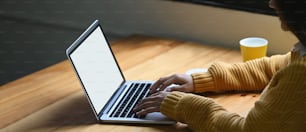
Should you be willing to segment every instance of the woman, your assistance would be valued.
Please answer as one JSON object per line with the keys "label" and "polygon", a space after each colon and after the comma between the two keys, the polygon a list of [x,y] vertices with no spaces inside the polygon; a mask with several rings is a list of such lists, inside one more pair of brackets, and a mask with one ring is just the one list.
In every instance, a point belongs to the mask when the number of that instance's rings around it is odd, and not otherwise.
{"label": "woman", "polygon": [[[295,45],[292,51],[284,55],[277,55],[254,60],[243,63],[232,64],[220,63],[213,63],[206,73],[198,73],[190,75],[179,74],[159,79],[151,88],[152,95],[141,102],[134,110],[137,115],[143,115],[152,112],[159,111],[173,119],[187,124],[194,131],[306,131],[306,35],[306,2],[302,1],[284,0],[270,0],[269,5],[271,8],[275,9],[281,20],[283,29],[290,31],[301,41]],[[228,112],[223,108],[212,100],[208,98],[188,93],[189,92],[199,93],[210,91],[226,91],[229,90],[237,90],[241,91],[254,90],[263,90],[259,100],[255,104],[246,117],[242,117],[237,114]],[[168,91],[162,91],[171,84],[180,84]]]}

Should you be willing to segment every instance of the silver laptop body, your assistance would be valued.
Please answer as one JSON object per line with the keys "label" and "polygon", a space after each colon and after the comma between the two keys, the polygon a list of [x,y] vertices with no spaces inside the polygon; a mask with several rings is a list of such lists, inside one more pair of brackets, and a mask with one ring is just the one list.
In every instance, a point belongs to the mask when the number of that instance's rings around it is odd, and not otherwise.
{"label": "silver laptop body", "polygon": [[144,117],[137,117],[133,111],[133,107],[142,99],[149,95],[149,89],[153,82],[154,81],[127,81],[124,77],[114,55],[104,34],[98,20],[95,20],[80,36],[66,51],[66,53],[80,81],[84,91],[98,121],[110,123],[133,123],[156,124],[174,124],[176,121],[171,120],[158,112],[148,114]]}

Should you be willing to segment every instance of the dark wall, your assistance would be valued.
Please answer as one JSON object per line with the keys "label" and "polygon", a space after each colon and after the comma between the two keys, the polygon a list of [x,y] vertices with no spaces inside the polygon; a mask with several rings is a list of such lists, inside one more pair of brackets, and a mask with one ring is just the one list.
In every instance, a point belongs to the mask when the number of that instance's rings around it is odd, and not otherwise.
{"label": "dark wall", "polygon": [[211,5],[213,6],[222,7],[226,8],[239,10],[252,12],[257,13],[272,15],[275,15],[275,12],[268,6],[269,0],[179,0],[177,1],[189,2],[199,4]]}
{"label": "dark wall", "polygon": [[[66,59],[65,50],[87,27],[94,20],[100,17],[103,12],[97,8],[101,2],[97,1],[86,1],[88,2],[69,0],[55,0],[51,1],[47,0],[1,0],[0,3],[0,85],[4,84],[39,70]],[[94,5],[97,10],[91,9]]]}
{"label": "dark wall", "polygon": [[0,28],[1,26],[0,33],[0,85],[36,71],[55,63],[65,59],[65,48],[80,34],[81,30],[75,29],[71,29],[54,25],[48,25],[35,22],[31,22],[24,20],[11,18],[0,16]]}

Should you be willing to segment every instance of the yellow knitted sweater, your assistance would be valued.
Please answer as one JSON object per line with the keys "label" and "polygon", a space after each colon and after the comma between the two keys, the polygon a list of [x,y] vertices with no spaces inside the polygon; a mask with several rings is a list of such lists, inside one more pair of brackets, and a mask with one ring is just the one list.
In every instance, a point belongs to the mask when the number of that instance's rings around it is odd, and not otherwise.
{"label": "yellow knitted sweater", "polygon": [[292,52],[285,55],[278,55],[255,60],[244,63],[232,64],[223,63],[221,62],[215,63],[209,68],[207,73],[195,74],[192,75],[196,92],[216,91],[239,90],[247,91],[248,90],[263,90],[259,100],[255,104],[255,105],[248,114],[247,117],[242,117],[237,114],[228,112],[221,106],[216,103],[211,99],[194,94],[178,92],[171,92],[163,101],[160,109],[162,113],[175,120],[188,124],[189,128],[195,131],[206,131],[210,132],[221,131],[230,131],[234,132],[245,131],[269,131],[306,131],[306,55],[300,57],[296,52]]}

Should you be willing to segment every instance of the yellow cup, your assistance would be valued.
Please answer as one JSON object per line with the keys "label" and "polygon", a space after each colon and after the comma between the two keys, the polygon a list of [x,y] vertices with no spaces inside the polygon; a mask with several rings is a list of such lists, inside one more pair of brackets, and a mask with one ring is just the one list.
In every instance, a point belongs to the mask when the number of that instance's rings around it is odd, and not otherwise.
{"label": "yellow cup", "polygon": [[240,41],[240,48],[242,56],[243,62],[247,62],[246,61],[258,58],[265,57],[267,52],[268,41],[266,39],[257,37],[247,37],[249,38],[245,38],[241,40]]}

